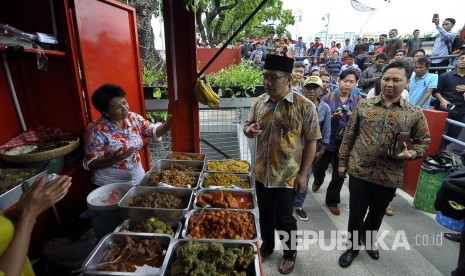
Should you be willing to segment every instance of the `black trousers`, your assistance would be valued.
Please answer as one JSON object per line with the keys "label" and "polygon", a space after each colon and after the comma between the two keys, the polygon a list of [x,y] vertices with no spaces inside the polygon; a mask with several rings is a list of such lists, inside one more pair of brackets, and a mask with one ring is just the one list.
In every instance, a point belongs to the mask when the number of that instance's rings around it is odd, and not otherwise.
{"label": "black trousers", "polygon": [[[256,188],[259,212],[259,217],[261,236],[263,241],[262,248],[266,252],[272,252],[275,246],[275,230],[286,232],[288,239],[284,242],[288,249],[284,248],[284,255],[289,257],[295,254],[297,245],[296,236],[297,225],[295,217],[293,215],[293,206],[295,194],[294,189],[286,188],[266,188],[263,183],[256,181]],[[280,234],[280,240],[284,239]]]}
{"label": "black trousers", "polygon": [[338,148],[333,152],[326,150],[322,157],[314,164],[313,171],[314,181],[315,185],[320,186],[323,184],[325,176],[326,170],[331,162],[333,170],[332,174],[332,178],[330,182],[326,193],[326,197],[325,201],[327,205],[334,205],[340,203],[340,193],[344,180],[344,178],[339,175],[338,170],[339,157],[338,156]]}
{"label": "black trousers", "polygon": [[459,256],[458,261],[458,265],[453,274],[455,276],[460,276],[465,275],[465,232],[465,227],[463,227],[461,235],[462,235],[462,237],[460,245]]}
{"label": "black trousers", "polygon": [[[385,214],[385,210],[394,197],[397,188],[388,188],[378,185],[369,182],[352,176],[349,177],[349,190],[350,194],[349,207],[349,214],[348,231],[351,235],[349,239],[354,245],[354,234],[355,234],[360,238],[355,241],[360,245],[360,239],[367,240],[366,231],[372,234],[370,239],[372,242],[376,241],[376,237],[372,231],[378,231],[380,227]],[[366,214],[368,209],[368,216]]]}

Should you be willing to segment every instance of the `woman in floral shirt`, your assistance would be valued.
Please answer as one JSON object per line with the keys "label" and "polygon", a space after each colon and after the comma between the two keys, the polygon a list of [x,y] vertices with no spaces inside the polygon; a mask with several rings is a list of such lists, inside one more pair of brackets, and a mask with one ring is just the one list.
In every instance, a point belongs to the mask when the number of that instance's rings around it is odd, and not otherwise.
{"label": "woman in floral shirt", "polygon": [[171,124],[169,115],[167,122],[154,124],[135,113],[129,111],[129,106],[126,100],[124,90],[119,86],[111,84],[105,84],[96,90],[92,97],[93,106],[103,115],[91,123],[87,128],[85,136],[85,156],[83,162],[84,169],[92,170],[92,183],[99,186],[120,182],[130,182],[134,185],[139,184],[145,173],[141,163],[141,158],[138,151],[144,146],[143,138],[148,137],[156,139],[169,131]]}

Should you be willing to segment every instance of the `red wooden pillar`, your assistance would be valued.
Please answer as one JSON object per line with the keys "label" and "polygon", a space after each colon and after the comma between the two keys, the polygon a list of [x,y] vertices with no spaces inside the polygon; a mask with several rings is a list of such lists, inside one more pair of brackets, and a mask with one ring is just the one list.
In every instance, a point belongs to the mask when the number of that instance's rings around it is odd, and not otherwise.
{"label": "red wooden pillar", "polygon": [[[429,129],[431,136],[431,141],[430,145],[428,149],[424,155],[435,155],[438,153],[448,113],[443,111],[423,109],[425,115],[427,120]],[[402,189],[412,196],[416,195],[415,194],[421,169],[422,158],[416,160],[408,161],[404,161],[403,166],[403,171],[404,175],[403,180],[403,185]]]}
{"label": "red wooden pillar", "polygon": [[200,152],[200,140],[199,119],[198,104],[193,95],[194,87],[197,79],[196,68],[196,46],[195,23],[195,13],[187,10],[184,1],[178,0],[163,0],[163,9],[167,66],[169,95],[169,102],[168,110],[173,116],[171,132],[172,132],[172,150],[182,152]]}

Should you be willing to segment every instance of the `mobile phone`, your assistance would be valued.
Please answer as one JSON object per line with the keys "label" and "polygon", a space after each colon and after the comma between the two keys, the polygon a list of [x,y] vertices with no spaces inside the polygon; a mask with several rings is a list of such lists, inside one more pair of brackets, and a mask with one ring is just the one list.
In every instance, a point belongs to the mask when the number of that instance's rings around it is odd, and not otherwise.
{"label": "mobile phone", "polygon": [[447,104],[447,109],[449,110],[453,110],[455,107],[455,105],[449,104]]}
{"label": "mobile phone", "polygon": [[438,14],[434,14],[433,17],[432,21],[433,23],[439,18]]}

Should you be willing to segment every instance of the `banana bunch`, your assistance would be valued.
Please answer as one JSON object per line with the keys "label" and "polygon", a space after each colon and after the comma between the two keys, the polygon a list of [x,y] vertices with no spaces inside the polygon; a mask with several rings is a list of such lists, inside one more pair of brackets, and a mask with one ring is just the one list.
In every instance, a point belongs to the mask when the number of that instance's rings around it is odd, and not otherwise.
{"label": "banana bunch", "polygon": [[219,106],[219,99],[220,97],[215,93],[213,91],[209,84],[205,82],[201,79],[198,79],[194,89],[194,94],[198,102],[205,105],[209,106],[211,108],[218,108]]}

